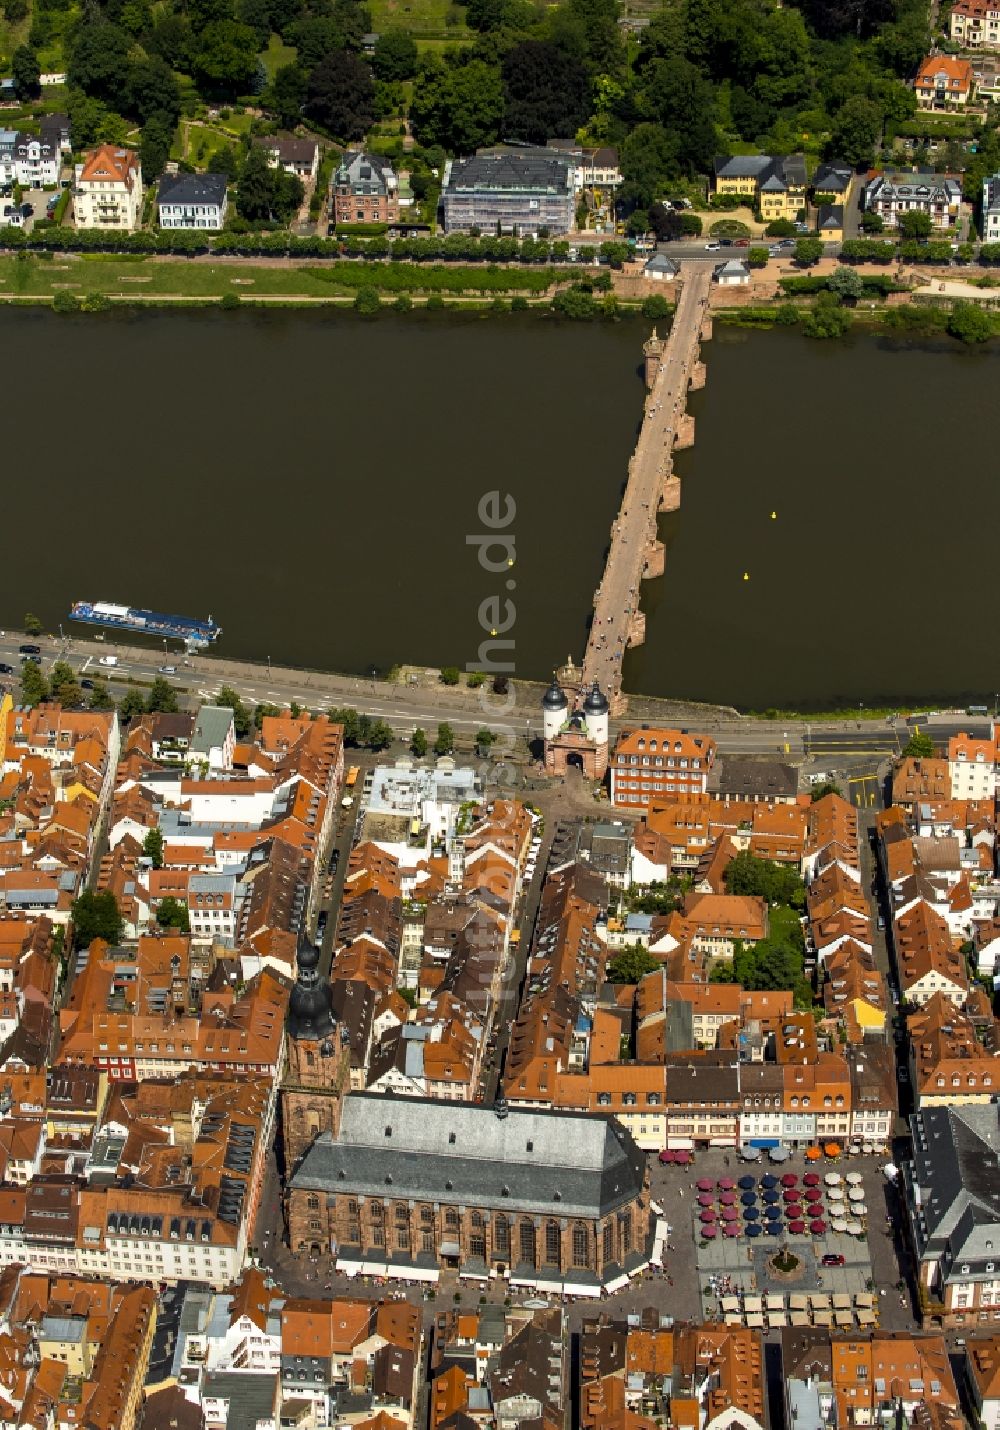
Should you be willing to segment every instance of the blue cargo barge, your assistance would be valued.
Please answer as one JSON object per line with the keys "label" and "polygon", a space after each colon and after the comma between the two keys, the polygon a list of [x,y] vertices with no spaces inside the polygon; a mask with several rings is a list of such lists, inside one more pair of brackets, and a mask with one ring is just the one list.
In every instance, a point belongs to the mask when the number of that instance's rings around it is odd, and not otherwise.
{"label": "blue cargo barge", "polygon": [[70,619],[87,624],[115,630],[130,634],[151,636],[158,639],[172,639],[184,642],[188,647],[205,648],[220,636],[223,629],[209,617],[207,621],[169,614],[164,614],[145,609],[128,607],[106,602],[75,602],[71,608]]}

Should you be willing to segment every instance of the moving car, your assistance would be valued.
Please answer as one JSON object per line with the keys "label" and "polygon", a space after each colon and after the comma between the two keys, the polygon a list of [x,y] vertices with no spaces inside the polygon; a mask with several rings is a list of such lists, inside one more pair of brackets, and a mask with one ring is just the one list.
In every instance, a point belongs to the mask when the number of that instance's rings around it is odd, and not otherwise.
{"label": "moving car", "polygon": [[18,647],[20,655],[41,655],[41,647],[36,644],[25,643]]}
{"label": "moving car", "polygon": [[10,664],[4,663],[0,663],[0,674],[10,674],[14,673],[14,668]]}
{"label": "moving car", "polygon": [[713,241],[706,243],[705,248],[706,251],[719,251],[722,245],[719,241]]}
{"label": "moving car", "polygon": [[99,664],[103,666],[112,667],[117,666],[119,662],[118,657],[113,655],[108,655],[99,657]]}
{"label": "moving car", "polygon": [[175,674],[177,669],[175,665],[169,664],[171,665],[164,665],[158,668],[160,674]]}

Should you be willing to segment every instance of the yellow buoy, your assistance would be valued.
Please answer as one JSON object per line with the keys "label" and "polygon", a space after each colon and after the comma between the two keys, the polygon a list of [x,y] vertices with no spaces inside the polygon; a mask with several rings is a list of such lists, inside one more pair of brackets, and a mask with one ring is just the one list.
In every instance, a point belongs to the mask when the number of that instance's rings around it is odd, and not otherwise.
{"label": "yellow buoy", "polygon": [[512,558],[508,558],[507,561],[508,567],[512,567],[514,563],[514,559]]}
{"label": "yellow buoy", "polygon": [[771,515],[771,519],[774,520],[776,519],[776,511],[772,510]]}
{"label": "yellow buoy", "polygon": [[496,637],[498,633],[496,628],[491,628],[490,633],[491,637]]}
{"label": "yellow buoy", "polygon": [[743,580],[748,582],[749,578],[749,573],[745,571],[743,574]]}

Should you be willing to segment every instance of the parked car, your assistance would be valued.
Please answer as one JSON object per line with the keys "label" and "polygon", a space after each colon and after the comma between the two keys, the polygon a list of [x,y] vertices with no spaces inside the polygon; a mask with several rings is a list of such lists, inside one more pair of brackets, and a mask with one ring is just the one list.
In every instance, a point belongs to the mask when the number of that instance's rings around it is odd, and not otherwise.
{"label": "parked car", "polygon": [[733,246],[740,248],[747,248],[750,246],[750,242],[749,238],[742,238],[733,241]]}
{"label": "parked car", "polygon": [[823,1267],[841,1267],[845,1265],[845,1259],[844,1255],[836,1253],[827,1253],[822,1256],[821,1263]]}

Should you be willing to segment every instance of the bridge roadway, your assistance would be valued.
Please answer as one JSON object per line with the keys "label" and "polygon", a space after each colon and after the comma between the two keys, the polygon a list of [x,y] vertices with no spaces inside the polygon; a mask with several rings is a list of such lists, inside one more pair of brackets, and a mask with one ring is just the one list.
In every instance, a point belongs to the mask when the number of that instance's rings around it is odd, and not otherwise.
{"label": "bridge roadway", "polygon": [[[594,601],[594,615],[583,664],[584,689],[596,681],[609,699],[613,715],[621,713],[626,703],[621,691],[622,657],[628,645],[643,642],[645,620],[639,609],[641,579],[663,574],[663,549],[658,540],[657,517],[673,474],[673,449],[681,429],[682,445],[689,445],[692,420],[685,415],[687,393],[697,375],[703,326],[706,316],[712,270],[684,264],[680,297],[647,402],[644,420],[633,456],[619,514],[613,524],[606,567]],[[679,503],[679,494],[665,504],[674,509]]]}

